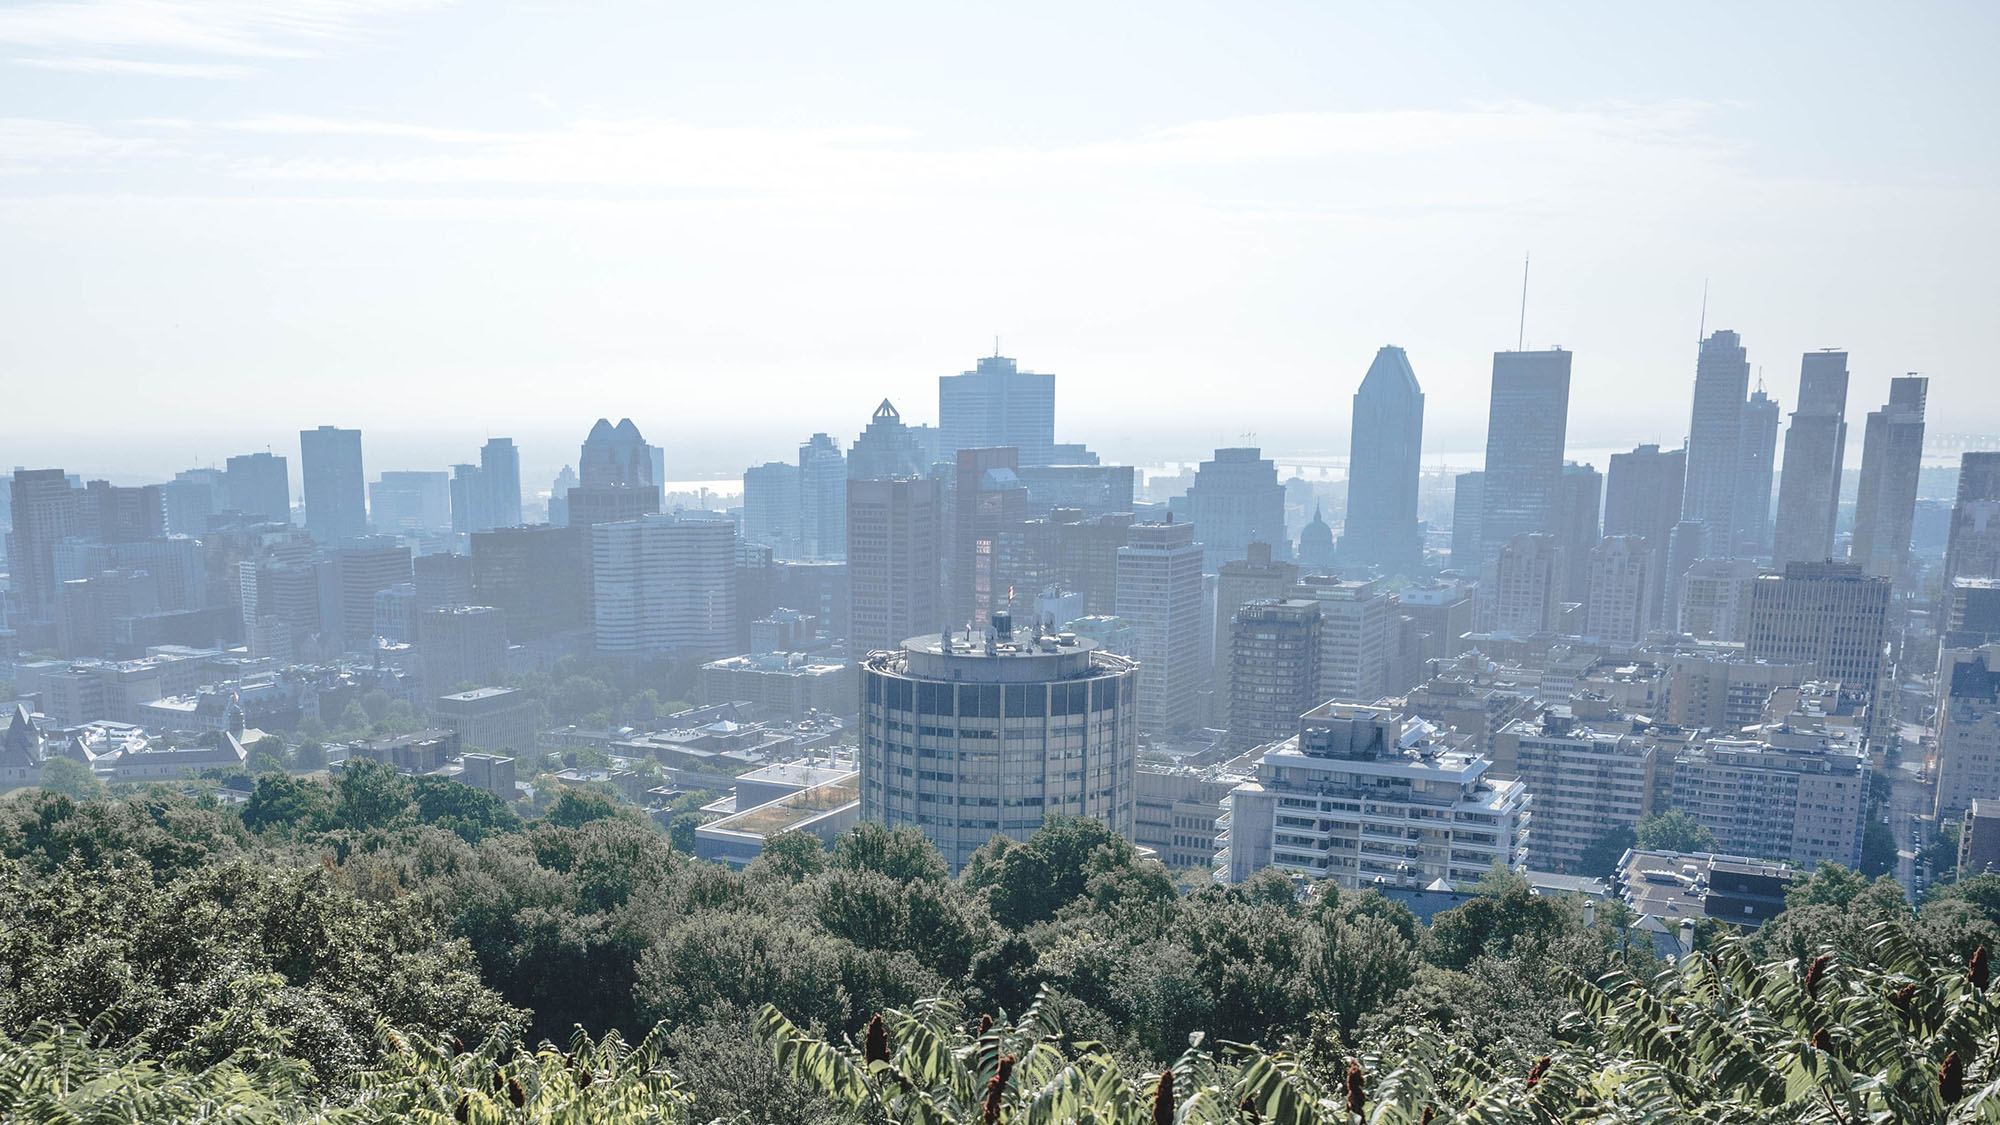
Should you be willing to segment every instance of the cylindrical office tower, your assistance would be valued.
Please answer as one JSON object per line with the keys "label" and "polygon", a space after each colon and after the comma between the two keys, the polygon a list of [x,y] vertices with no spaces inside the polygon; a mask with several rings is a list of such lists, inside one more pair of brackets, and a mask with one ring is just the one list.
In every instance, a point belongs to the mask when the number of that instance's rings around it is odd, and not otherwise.
{"label": "cylindrical office tower", "polygon": [[1135,661],[1098,650],[1095,642],[1069,634],[1015,635],[1007,614],[999,612],[986,633],[929,635],[907,639],[900,650],[874,652],[862,662],[860,752],[863,819],[892,826],[916,825],[937,847],[955,872],[996,833],[1025,840],[1051,815],[1095,818],[1130,839],[1135,827],[1138,667]]}

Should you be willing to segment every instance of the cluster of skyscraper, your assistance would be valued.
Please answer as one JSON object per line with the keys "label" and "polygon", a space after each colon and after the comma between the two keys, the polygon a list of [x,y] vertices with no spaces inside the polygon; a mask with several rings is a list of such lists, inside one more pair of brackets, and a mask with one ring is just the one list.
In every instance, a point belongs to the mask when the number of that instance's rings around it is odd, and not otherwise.
{"label": "cluster of skyscraper", "polygon": [[[728,665],[732,683],[838,667],[854,680],[862,815],[921,828],[958,864],[994,832],[1023,835],[1054,813],[1091,816],[1133,833],[1151,793],[1187,822],[1194,793],[1230,792],[1229,810],[1174,846],[1214,857],[1223,880],[1269,865],[1350,882],[1471,880],[1494,862],[1570,867],[1597,838],[1662,807],[1684,808],[1763,857],[1854,860],[1868,772],[1897,740],[1911,682],[1939,671],[1939,817],[2000,795],[2000,553],[2000,454],[1967,454],[1940,572],[1914,556],[1928,380],[1900,377],[1865,423],[1850,533],[1842,537],[1849,370],[1844,351],[1808,352],[1778,465],[1780,404],[1756,386],[1738,333],[1719,330],[1700,342],[1685,444],[1642,444],[1595,467],[1568,459],[1573,354],[1559,348],[1494,354],[1484,467],[1449,480],[1423,469],[1425,393],[1403,348],[1381,347],[1354,391],[1345,489],[1289,478],[1257,447],[1224,447],[1165,485],[1056,438],[1055,379],[996,354],[939,381],[937,426],[910,425],[884,400],[848,445],[824,431],[744,473],[741,510],[668,509],[663,454],[630,420],[599,419],[550,489],[546,522],[527,523],[515,443],[492,438],[472,464],[364,479],[361,432],[326,426],[300,432],[303,517],[295,527],[285,458],[255,453],[141,489],[23,469],[11,479],[10,629],[71,657],[128,656],[158,645],[243,646],[252,657],[303,661],[359,653],[419,665],[431,691],[499,679],[507,651]],[[1783,794],[1750,811],[1725,790],[1753,783]],[[1196,763],[1201,787],[1140,763]],[[1916,656],[1933,633],[1942,660]]]}

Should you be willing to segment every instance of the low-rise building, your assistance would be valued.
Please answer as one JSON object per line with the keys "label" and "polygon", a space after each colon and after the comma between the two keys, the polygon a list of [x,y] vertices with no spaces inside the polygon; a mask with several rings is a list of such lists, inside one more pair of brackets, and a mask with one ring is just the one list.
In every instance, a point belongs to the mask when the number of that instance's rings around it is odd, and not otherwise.
{"label": "low-rise building", "polygon": [[1151,849],[1162,863],[1175,870],[1213,867],[1222,801],[1243,778],[1210,769],[1140,764],[1138,772],[1135,844]]}
{"label": "low-rise building", "polygon": [[1539,702],[1533,689],[1510,679],[1475,667],[1459,667],[1441,672],[1405,695],[1402,708],[1407,714],[1430,723],[1441,730],[1454,732],[1471,739],[1474,747],[1491,757],[1497,732],[1511,722],[1533,713]]}
{"label": "low-rise building", "polygon": [[739,655],[701,665],[700,688],[705,702],[747,701],[775,715],[798,716],[815,711],[844,716],[856,714],[859,707],[855,667],[848,662],[818,659],[807,653],[777,651]]}
{"label": "low-rise building", "polygon": [[462,769],[458,779],[464,784],[490,793],[507,801],[513,801],[517,794],[516,759],[512,757],[478,753],[466,753],[461,756]]}
{"label": "low-rise building", "polygon": [[784,831],[806,831],[816,836],[828,846],[838,835],[860,822],[860,775],[851,765],[838,775],[695,828],[695,857],[741,869],[760,856],[766,839]]}
{"label": "low-rise building", "polygon": [[1649,660],[1600,659],[1593,662],[1575,682],[1571,692],[1572,701],[1580,694],[1587,694],[1608,702],[1611,707],[1623,713],[1664,719],[1667,671],[1663,665]]}
{"label": "low-rise building", "polygon": [[1656,919],[1672,929],[1684,921],[1712,918],[1743,929],[1755,928],[1784,910],[1786,891],[1801,873],[1794,866],[1726,854],[1628,850],[1620,860],[1616,878],[1618,896],[1642,918]]}
{"label": "low-rise building", "polygon": [[126,749],[115,762],[112,776],[119,781],[167,780],[195,776],[209,769],[240,770],[247,761],[247,752],[235,736],[227,731],[220,731],[195,743],[172,745],[157,741],[143,747]]}
{"label": "low-rise building", "polygon": [[533,753],[537,745],[538,709],[532,699],[520,690],[497,687],[484,687],[439,697],[433,708],[438,722],[455,732],[462,744],[488,751],[510,750],[519,754]]}
{"label": "low-rise building", "polygon": [[1706,728],[1720,732],[1734,732],[1762,721],[1772,692],[1815,678],[1815,666],[1808,662],[1771,662],[1750,658],[1738,647],[1704,646],[1693,652],[1677,652],[1669,658],[1664,718],[1680,726]]}
{"label": "low-rise building", "polygon": [[296,729],[305,718],[319,715],[317,688],[308,679],[267,672],[245,680],[228,680],[202,686],[192,693],[158,698],[137,706],[134,722],[161,731],[221,731],[230,725],[232,713],[240,714],[245,725],[268,730],[288,731]]}
{"label": "low-rise building", "polygon": [[1959,853],[1957,858],[1959,879],[2000,871],[2000,800],[1985,798],[1973,798],[1960,821]]}
{"label": "low-rise building", "polygon": [[332,749],[331,757],[342,763],[350,760],[367,759],[390,765],[403,773],[415,775],[436,772],[460,756],[461,744],[456,733],[448,729],[433,729],[398,735],[384,735],[358,740]]}

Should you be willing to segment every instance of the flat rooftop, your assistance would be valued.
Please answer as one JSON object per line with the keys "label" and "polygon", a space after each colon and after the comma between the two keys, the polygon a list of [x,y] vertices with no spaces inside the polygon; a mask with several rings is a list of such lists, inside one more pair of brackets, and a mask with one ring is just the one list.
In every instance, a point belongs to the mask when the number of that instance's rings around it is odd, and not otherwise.
{"label": "flat rooftop", "polygon": [[440,697],[441,699],[459,702],[474,702],[518,694],[516,689],[501,687],[483,687]]}

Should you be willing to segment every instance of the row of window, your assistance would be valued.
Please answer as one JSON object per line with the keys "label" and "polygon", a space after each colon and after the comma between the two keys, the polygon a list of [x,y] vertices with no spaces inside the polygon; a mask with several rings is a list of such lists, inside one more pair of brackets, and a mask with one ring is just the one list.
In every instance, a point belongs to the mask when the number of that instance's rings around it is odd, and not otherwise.
{"label": "row of window", "polygon": [[1134,704],[1134,686],[1130,677],[1110,677],[1043,684],[961,684],[911,680],[873,675],[866,677],[868,703],[917,714],[983,718],[1028,718],[1117,710],[1121,704],[1128,709]]}

